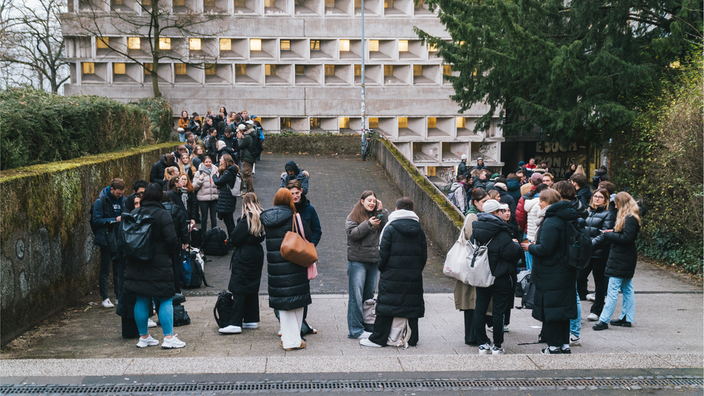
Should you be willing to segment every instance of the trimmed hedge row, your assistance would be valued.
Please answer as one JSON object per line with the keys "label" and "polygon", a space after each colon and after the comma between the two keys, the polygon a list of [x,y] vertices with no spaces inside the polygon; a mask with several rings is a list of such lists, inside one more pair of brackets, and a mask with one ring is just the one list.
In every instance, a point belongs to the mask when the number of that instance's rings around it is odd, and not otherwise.
{"label": "trimmed hedge row", "polygon": [[9,169],[75,158],[87,155],[104,153],[142,145],[168,141],[171,126],[165,128],[164,114],[169,112],[169,126],[171,109],[169,103],[162,99],[141,101],[136,104],[125,104],[104,97],[94,96],[61,96],[34,89],[11,89],[0,92],[0,137],[3,150],[0,161],[0,170]]}

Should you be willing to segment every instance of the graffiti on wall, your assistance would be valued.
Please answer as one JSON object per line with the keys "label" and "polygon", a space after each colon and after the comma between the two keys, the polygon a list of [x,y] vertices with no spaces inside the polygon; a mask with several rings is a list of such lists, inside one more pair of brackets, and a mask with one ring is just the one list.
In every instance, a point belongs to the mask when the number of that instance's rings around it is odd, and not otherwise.
{"label": "graffiti on wall", "polygon": [[576,143],[572,143],[567,146],[562,145],[558,143],[544,142],[536,142],[536,163],[540,163],[543,159],[547,160],[548,164],[551,169],[551,173],[558,179],[562,179],[568,170],[571,163],[578,165],[583,165],[586,170],[587,162],[587,150],[585,146],[580,146]]}

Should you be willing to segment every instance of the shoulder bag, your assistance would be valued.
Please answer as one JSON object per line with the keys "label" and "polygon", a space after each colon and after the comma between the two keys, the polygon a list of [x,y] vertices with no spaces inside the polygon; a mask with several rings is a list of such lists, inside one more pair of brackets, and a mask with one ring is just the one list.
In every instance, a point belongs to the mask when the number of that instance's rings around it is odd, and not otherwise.
{"label": "shoulder bag", "polygon": [[[296,232],[297,226],[297,219],[292,219],[292,231],[287,232],[285,235],[280,248],[280,253],[284,259],[300,266],[307,268],[313,265],[317,260],[317,253],[314,245],[307,241]],[[296,214],[296,218],[300,215]]]}

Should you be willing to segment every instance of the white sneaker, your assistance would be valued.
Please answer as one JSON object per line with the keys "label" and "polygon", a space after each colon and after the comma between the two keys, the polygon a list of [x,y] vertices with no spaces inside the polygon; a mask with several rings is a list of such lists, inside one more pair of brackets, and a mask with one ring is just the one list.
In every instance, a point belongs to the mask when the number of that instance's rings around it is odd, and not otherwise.
{"label": "white sneaker", "polygon": [[181,341],[177,338],[177,335],[172,336],[174,337],[168,338],[164,338],[164,339],[161,346],[165,349],[169,349],[182,348],[186,346],[186,343]]}
{"label": "white sneaker", "polygon": [[505,352],[503,348],[498,347],[494,346],[493,348],[492,346],[491,353],[493,355],[501,355],[505,354]]}
{"label": "white sneaker", "polygon": [[372,347],[377,348],[381,348],[382,346],[371,341],[367,338],[360,339],[360,342],[359,342],[361,346]]}
{"label": "white sneaker", "polygon": [[569,345],[572,346],[581,346],[581,338],[576,336],[572,334],[570,334],[570,341]]}
{"label": "white sneaker", "polygon": [[361,340],[364,339],[368,339],[371,335],[373,333],[365,331],[358,337],[357,338]]}
{"label": "white sneaker", "polygon": [[587,318],[589,322],[590,321],[597,321],[599,320],[599,316],[594,313],[590,313]]}
{"label": "white sneaker", "polygon": [[595,293],[589,293],[591,294],[587,294],[586,299],[589,301],[595,301]]}
{"label": "white sneaker", "polygon": [[114,308],[114,304],[111,302],[109,298],[107,298],[102,302],[102,306],[105,308]]}
{"label": "white sneaker", "polygon": [[489,344],[479,345],[479,354],[482,355],[487,355],[492,353],[492,349],[490,345]]}
{"label": "white sneaker", "polygon": [[238,334],[242,332],[242,328],[238,326],[230,325],[227,326],[218,330],[222,334]]}
{"label": "white sneaker", "polygon": [[258,323],[254,322],[249,322],[251,323],[243,323],[242,325],[242,329],[257,329],[258,327]]}
{"label": "white sneaker", "polygon": [[155,322],[150,318],[148,318],[148,328],[150,328],[157,327],[157,323]]}
{"label": "white sneaker", "polygon": [[139,348],[144,348],[150,346],[154,346],[159,345],[159,341],[151,337],[149,334],[147,338],[139,338],[139,342],[135,345]]}

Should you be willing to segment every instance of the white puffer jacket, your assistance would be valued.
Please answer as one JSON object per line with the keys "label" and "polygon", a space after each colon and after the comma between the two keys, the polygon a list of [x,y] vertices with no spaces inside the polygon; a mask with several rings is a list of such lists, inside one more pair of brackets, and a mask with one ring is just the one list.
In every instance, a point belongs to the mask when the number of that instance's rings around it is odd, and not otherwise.
{"label": "white puffer jacket", "polygon": [[530,242],[534,242],[536,237],[537,225],[538,214],[540,210],[539,202],[539,198],[537,194],[536,194],[533,199],[524,202],[524,207],[527,214],[527,229],[526,231],[527,237]]}
{"label": "white puffer jacket", "polygon": [[210,175],[205,174],[204,180],[200,180],[200,175],[205,173],[201,172],[205,168],[204,164],[200,164],[199,168],[194,176],[193,183],[193,187],[197,192],[196,196],[198,201],[214,201],[218,199],[219,193],[217,186],[213,183],[213,176],[218,176],[218,168],[213,165],[211,167],[212,171]]}

